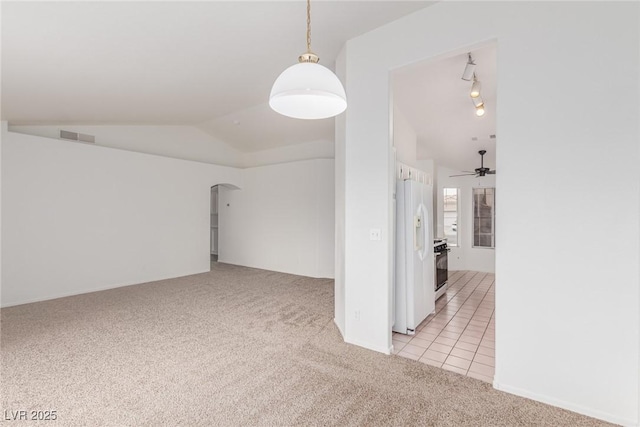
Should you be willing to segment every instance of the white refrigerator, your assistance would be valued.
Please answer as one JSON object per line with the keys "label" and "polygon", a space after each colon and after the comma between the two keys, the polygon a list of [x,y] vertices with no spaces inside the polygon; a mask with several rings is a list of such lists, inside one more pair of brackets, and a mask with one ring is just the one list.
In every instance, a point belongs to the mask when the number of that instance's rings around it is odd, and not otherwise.
{"label": "white refrigerator", "polygon": [[417,327],[429,314],[435,311],[434,266],[433,235],[433,211],[432,186],[411,180],[398,180],[396,188],[396,229],[394,318],[393,331],[405,334],[414,334]]}

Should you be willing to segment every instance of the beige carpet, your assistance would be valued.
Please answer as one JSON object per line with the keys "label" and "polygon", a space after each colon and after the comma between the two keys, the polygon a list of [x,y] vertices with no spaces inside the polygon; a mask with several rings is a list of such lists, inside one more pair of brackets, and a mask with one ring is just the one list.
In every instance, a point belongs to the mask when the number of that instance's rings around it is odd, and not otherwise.
{"label": "beige carpet", "polygon": [[35,423],[39,425],[82,425],[97,426],[120,425],[318,425],[557,426],[602,425],[593,419],[493,390],[489,384],[396,356],[387,356],[343,343],[333,321],[333,281],[307,278],[215,263],[213,272],[10,308],[2,310],[2,410],[56,410],[58,421]]}

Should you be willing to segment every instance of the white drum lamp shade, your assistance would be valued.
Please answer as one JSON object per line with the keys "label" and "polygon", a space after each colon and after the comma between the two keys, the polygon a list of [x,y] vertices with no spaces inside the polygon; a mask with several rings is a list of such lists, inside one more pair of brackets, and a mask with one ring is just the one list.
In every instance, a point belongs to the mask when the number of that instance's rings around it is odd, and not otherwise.
{"label": "white drum lamp shade", "polygon": [[337,76],[329,69],[317,63],[311,62],[300,62],[284,70],[276,80],[270,93],[269,104],[274,111],[286,116],[299,119],[321,119],[335,116],[343,112],[347,107],[346,96],[344,88]]}

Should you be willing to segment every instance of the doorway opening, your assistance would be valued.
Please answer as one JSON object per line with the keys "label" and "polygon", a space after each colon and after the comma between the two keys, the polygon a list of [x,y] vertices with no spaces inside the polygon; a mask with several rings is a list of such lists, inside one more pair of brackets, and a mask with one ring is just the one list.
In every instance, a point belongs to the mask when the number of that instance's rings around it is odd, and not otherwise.
{"label": "doorway opening", "polygon": [[210,206],[209,210],[210,218],[210,225],[209,229],[210,237],[209,254],[211,270],[218,262],[223,263],[229,259],[229,251],[233,244],[232,235],[234,228],[232,218],[233,206],[236,200],[235,191],[242,189],[238,186],[227,182],[223,182],[214,185],[210,187]]}
{"label": "doorway opening", "polygon": [[219,251],[218,252],[219,242],[219,185],[211,186],[210,220],[210,261],[212,264],[218,261]]}
{"label": "doorway opening", "polygon": [[[421,266],[419,258],[408,267],[404,277],[418,277],[413,271],[420,268],[427,283],[409,283],[398,271],[404,267],[396,262],[396,288],[416,287],[412,295],[418,295],[421,286],[430,298],[435,299],[435,310],[424,318],[420,317],[401,334],[393,327],[392,343],[395,354],[492,383],[495,367],[495,296],[496,160],[497,44],[492,42],[412,64],[392,71],[390,75],[393,105],[393,141],[397,162],[396,179],[404,179],[399,170],[428,175],[425,181],[431,182],[432,207],[429,217],[433,220],[420,224],[409,221],[408,240],[415,234],[416,224],[432,228],[434,250],[430,259]],[[443,284],[439,276],[443,270],[447,281],[445,292],[438,290]],[[395,305],[406,302],[395,293]],[[407,300],[406,304],[415,308],[421,306]],[[404,284],[398,285],[398,280],[404,280]]]}

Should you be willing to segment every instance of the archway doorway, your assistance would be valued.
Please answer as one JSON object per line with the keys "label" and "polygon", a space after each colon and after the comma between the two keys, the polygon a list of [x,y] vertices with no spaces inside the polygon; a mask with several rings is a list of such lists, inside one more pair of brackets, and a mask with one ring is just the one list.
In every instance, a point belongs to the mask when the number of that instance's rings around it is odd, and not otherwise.
{"label": "archway doorway", "polygon": [[226,217],[225,216],[225,210],[221,208],[224,202],[228,208],[228,195],[225,199],[225,196],[229,190],[240,190],[238,186],[226,183],[221,183],[210,186],[210,243],[209,248],[210,266],[211,270],[220,259],[224,260],[224,252],[225,241],[220,234],[221,228],[225,226]]}
{"label": "archway doorway", "polygon": [[219,233],[219,211],[218,207],[219,201],[219,185],[211,186],[210,221],[210,258],[211,264],[218,261]]}

